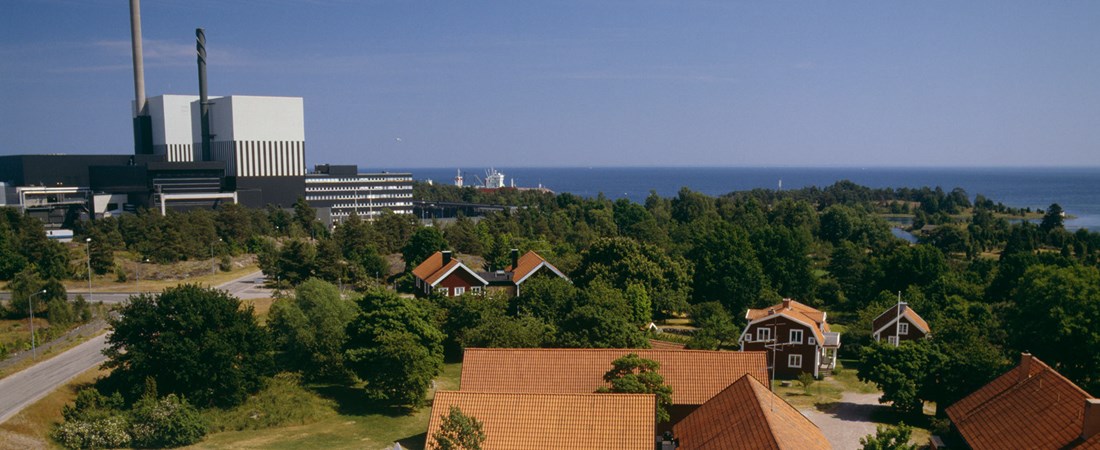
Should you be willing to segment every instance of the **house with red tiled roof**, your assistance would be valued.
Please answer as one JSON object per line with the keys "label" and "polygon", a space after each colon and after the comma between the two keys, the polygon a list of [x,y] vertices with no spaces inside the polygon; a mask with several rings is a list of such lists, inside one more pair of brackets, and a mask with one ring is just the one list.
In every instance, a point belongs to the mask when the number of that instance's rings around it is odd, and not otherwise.
{"label": "house with red tiled roof", "polygon": [[975,450],[1020,448],[1035,449],[1100,449],[1100,399],[1095,398],[1034,356],[1023,353],[1019,365],[946,409],[946,413],[967,444]]}
{"label": "house with red tiled roof", "polygon": [[477,392],[550,393],[590,393],[608,385],[603,379],[604,374],[611,369],[614,360],[631,353],[658,362],[665,385],[672,387],[672,405],[669,409],[672,424],[686,416],[741,376],[748,374],[767,381],[766,359],[763,352],[744,352],[685,350],[630,349],[501,349],[467,348],[464,354],[461,378],[461,390]]}
{"label": "house with red tiled roof", "polygon": [[763,351],[767,353],[769,369],[773,370],[775,376],[781,378],[793,378],[803,373],[810,373],[817,377],[827,374],[835,367],[837,352],[840,346],[840,333],[830,332],[826,313],[791,299],[784,299],[781,304],[762,309],[749,309],[745,317],[748,322],[739,340],[742,351]]}
{"label": "house with red tiled roof", "polygon": [[519,295],[522,284],[533,277],[547,276],[558,277],[568,280],[567,276],[535,251],[529,251],[520,257],[518,249],[511,249],[511,264],[502,270],[488,272],[479,272],[480,276],[489,282],[488,290],[505,292],[511,298]]}
{"label": "house with red tiled roof", "polygon": [[435,394],[427,434],[426,450],[438,449],[433,435],[440,429],[444,417],[448,415],[452,406],[458,407],[464,414],[481,422],[486,438],[481,447],[485,450],[504,449],[574,449],[653,450],[656,432],[655,396],[651,394],[631,394],[475,392],[464,391],[440,391]]}
{"label": "house with red tiled roof", "polygon": [[428,296],[435,292],[446,297],[455,297],[466,293],[481,294],[489,283],[476,272],[452,256],[452,251],[441,251],[434,253],[412,270],[415,281],[415,292],[417,296]]}
{"label": "house with red tiled roof", "polygon": [[925,320],[904,302],[900,302],[886,310],[872,321],[872,336],[876,342],[885,338],[891,344],[897,344],[904,341],[923,339],[930,336],[930,328]]}
{"label": "house with red tiled roof", "polygon": [[776,395],[760,380],[751,375],[746,374],[717,394],[674,426],[673,435],[678,444],[678,450],[770,449],[781,450],[802,450],[831,449],[830,444],[817,426],[784,400]]}

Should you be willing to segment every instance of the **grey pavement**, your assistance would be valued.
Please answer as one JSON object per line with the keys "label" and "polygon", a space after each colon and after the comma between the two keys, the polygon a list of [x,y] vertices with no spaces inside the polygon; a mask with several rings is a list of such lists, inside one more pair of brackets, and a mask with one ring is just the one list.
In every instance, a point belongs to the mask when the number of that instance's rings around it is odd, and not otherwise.
{"label": "grey pavement", "polygon": [[871,421],[871,413],[877,409],[887,407],[878,403],[881,393],[861,394],[863,393],[845,392],[838,403],[825,412],[814,409],[807,409],[801,411],[805,416],[818,426],[833,448],[839,450],[857,449],[861,448],[859,439],[870,434],[876,433],[876,424]]}
{"label": "grey pavement", "polygon": [[0,380],[0,424],[26,407],[35,402],[78,375],[103,362],[106,358],[101,351],[105,346],[106,334],[102,334],[67,351]]}
{"label": "grey pavement", "polygon": [[[0,379],[0,424],[20,411],[78,375],[105,361],[102,350],[106,348],[106,333],[76,346],[69,350],[21,371]],[[217,286],[242,299],[271,297],[271,290],[262,287],[263,272],[255,272]],[[108,297],[121,296],[121,303],[131,294],[95,294],[95,301],[104,300]]]}

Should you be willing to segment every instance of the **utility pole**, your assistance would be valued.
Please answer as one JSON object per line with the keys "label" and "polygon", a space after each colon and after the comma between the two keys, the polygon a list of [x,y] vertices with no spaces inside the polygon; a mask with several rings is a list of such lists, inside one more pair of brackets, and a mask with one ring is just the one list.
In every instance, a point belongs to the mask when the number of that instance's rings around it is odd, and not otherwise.
{"label": "utility pole", "polygon": [[35,295],[43,294],[47,291],[44,288],[43,290],[30,294],[28,298],[28,305],[30,321],[30,328],[32,348],[32,358],[36,360],[36,347],[34,327],[33,307],[33,303],[32,301]]}
{"label": "utility pole", "polygon": [[92,301],[92,286],[91,282],[92,276],[92,271],[90,262],[91,258],[90,247],[92,240],[91,238],[86,238],[87,248],[87,253],[88,257],[87,259],[88,281],[88,302],[91,303]]}
{"label": "utility pole", "polygon": [[898,293],[898,302],[896,307],[897,311],[895,323],[895,347],[898,347],[900,344],[900,320],[902,304],[901,299],[901,290]]}

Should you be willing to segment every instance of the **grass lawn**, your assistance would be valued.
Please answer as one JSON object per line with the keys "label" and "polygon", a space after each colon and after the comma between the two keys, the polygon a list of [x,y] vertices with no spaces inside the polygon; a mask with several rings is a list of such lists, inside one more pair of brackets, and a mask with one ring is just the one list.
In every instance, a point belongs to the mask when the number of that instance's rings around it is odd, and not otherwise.
{"label": "grass lawn", "polygon": [[[118,282],[115,274],[93,275],[92,280],[93,294],[99,292],[159,292],[168,287],[172,287],[185,282],[216,286],[259,270],[252,256],[236,258],[232,270],[228,272],[219,271],[212,273],[211,269],[215,263],[213,260],[184,261],[178,263],[161,265],[155,264],[140,264],[129,261],[123,262],[124,266],[141,266],[127,271],[129,275],[126,282]],[[81,280],[67,280],[63,282],[68,291],[76,293],[86,293],[88,289],[87,279]]]}
{"label": "grass lawn", "polygon": [[56,390],[23,410],[0,425],[0,449],[57,448],[48,437],[49,432],[55,424],[61,421],[61,411],[63,406],[73,402],[79,389],[88,386],[98,377],[108,373],[97,368],[93,368],[79,375],[64,386]]}
{"label": "grass lawn", "polygon": [[[425,443],[427,427],[431,409],[430,404],[410,414],[396,411],[381,411],[371,408],[360,392],[352,389],[322,387],[317,389],[324,397],[334,400],[337,406],[334,413],[316,422],[304,425],[256,430],[220,432],[209,435],[200,443],[191,447],[195,449],[227,449],[250,448],[289,449],[306,448],[344,449],[385,449],[397,441],[405,449],[422,449]],[[438,389],[451,390],[458,389],[461,364],[445,364],[443,372],[437,379]]]}

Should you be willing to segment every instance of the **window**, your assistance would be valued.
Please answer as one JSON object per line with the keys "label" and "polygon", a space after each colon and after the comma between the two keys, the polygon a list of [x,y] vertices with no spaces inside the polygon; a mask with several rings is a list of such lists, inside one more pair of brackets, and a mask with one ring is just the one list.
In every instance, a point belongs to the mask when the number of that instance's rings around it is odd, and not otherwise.
{"label": "window", "polygon": [[895,336],[888,336],[888,343],[891,345],[897,345],[897,337]]}
{"label": "window", "polygon": [[788,367],[795,368],[802,368],[802,355],[793,354],[788,356]]}
{"label": "window", "polygon": [[816,339],[813,337],[809,337],[807,341],[809,345],[816,345]]}
{"label": "window", "polygon": [[803,330],[799,329],[791,329],[789,334],[789,338],[788,343],[796,343],[801,344],[803,341]]}
{"label": "window", "polygon": [[771,339],[771,329],[769,328],[761,327],[757,329],[757,341],[767,341]]}
{"label": "window", "polygon": [[479,296],[482,292],[482,287],[480,286],[473,286],[472,288],[471,286],[471,292],[474,294],[478,294]]}
{"label": "window", "polygon": [[898,328],[898,334],[901,335],[907,335],[908,333],[909,325],[910,324],[902,322],[904,323],[899,323]]}
{"label": "window", "polygon": [[442,295],[447,296],[449,295],[449,288],[445,287],[441,287],[436,289],[436,292]]}
{"label": "window", "polygon": [[464,294],[465,290],[465,288],[463,287],[456,287],[452,290],[454,290],[454,296],[459,296]]}

